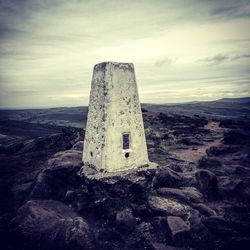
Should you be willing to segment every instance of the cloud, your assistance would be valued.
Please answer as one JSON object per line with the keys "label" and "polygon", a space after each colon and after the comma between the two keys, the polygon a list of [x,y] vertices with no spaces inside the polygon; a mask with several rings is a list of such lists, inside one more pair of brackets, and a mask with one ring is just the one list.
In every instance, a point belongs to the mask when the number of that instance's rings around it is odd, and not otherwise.
{"label": "cloud", "polygon": [[239,60],[244,59],[248,59],[250,58],[250,54],[246,54],[232,55],[220,54],[218,54],[212,57],[208,57],[201,59],[198,60],[198,62],[203,62],[211,64],[220,64],[226,62],[230,62]]}
{"label": "cloud", "polygon": [[160,60],[157,60],[155,63],[156,68],[157,67],[161,67],[165,65],[169,65],[174,64],[177,60],[178,59],[169,58],[167,57]]}
{"label": "cloud", "polygon": [[228,1],[218,1],[217,6],[213,9],[210,12],[212,16],[228,18],[250,18],[250,14],[249,1],[242,0],[236,1],[230,1],[226,0]]}

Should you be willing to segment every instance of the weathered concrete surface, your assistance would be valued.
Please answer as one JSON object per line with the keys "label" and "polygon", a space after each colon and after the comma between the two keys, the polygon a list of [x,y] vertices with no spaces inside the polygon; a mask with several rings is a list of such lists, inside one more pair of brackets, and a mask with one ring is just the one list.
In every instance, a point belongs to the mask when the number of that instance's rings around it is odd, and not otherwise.
{"label": "weathered concrete surface", "polygon": [[[93,74],[89,104],[88,118],[87,122],[83,154],[83,161],[85,165],[93,165],[97,170],[102,171],[113,172],[122,170],[131,169],[146,165],[149,163],[147,150],[143,123],[141,110],[138,93],[133,64],[127,63],[104,62],[99,64],[95,65]],[[128,147],[124,147],[123,138],[123,134],[127,134],[129,139]]]}

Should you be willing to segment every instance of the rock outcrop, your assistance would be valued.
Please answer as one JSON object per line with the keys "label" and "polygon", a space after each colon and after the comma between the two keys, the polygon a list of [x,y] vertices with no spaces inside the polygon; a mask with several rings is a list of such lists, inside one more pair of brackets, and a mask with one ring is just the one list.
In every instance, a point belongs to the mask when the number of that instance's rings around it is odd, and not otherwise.
{"label": "rock outcrop", "polygon": [[50,200],[30,200],[18,209],[16,217],[15,216],[11,222],[10,229],[11,234],[20,248],[29,249],[76,249],[94,249],[93,238],[93,234],[86,220],[78,215],[70,208],[61,202]]}

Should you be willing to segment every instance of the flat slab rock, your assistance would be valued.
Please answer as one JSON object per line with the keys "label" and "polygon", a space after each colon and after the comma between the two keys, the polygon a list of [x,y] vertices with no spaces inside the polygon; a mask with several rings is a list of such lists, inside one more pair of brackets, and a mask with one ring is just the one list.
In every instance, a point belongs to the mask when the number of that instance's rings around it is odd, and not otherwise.
{"label": "flat slab rock", "polygon": [[180,189],[174,188],[159,188],[157,191],[157,193],[164,196],[168,198],[171,198],[186,202],[192,202],[199,203],[203,201],[203,196],[197,189],[192,187],[193,188],[184,188]]}
{"label": "flat slab rock", "polygon": [[99,181],[103,183],[110,184],[114,184],[119,181],[122,180],[127,180],[135,183],[141,181],[145,180],[146,177],[153,175],[158,167],[158,165],[157,164],[150,162],[148,166],[143,166],[135,169],[125,170],[127,171],[107,172],[99,172],[97,171],[93,168],[89,166],[83,166],[80,172],[81,177],[91,180]]}
{"label": "flat slab rock", "polygon": [[148,205],[151,212],[155,213],[158,215],[171,215],[175,216],[186,217],[189,215],[192,210],[193,209],[189,206],[170,199],[157,196],[150,196],[148,199]]}

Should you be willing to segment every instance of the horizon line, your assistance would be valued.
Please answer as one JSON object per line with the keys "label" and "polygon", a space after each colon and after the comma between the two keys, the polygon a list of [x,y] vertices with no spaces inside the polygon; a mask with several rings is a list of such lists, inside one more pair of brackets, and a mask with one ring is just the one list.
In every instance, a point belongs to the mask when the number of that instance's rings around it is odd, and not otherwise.
{"label": "horizon line", "polygon": [[[245,99],[250,98],[250,96],[247,96],[243,97],[228,97],[217,99],[206,101],[194,101],[182,102],[164,103],[153,103],[148,102],[144,103],[142,101],[141,105],[179,105],[184,104],[201,103],[205,103],[217,101],[231,99],[235,99],[233,100],[240,99]],[[51,106],[29,107],[18,107],[20,108],[14,107],[0,107],[0,110],[27,110],[44,109],[49,109],[66,108],[73,108],[88,107],[88,105],[78,105],[76,106]]]}

